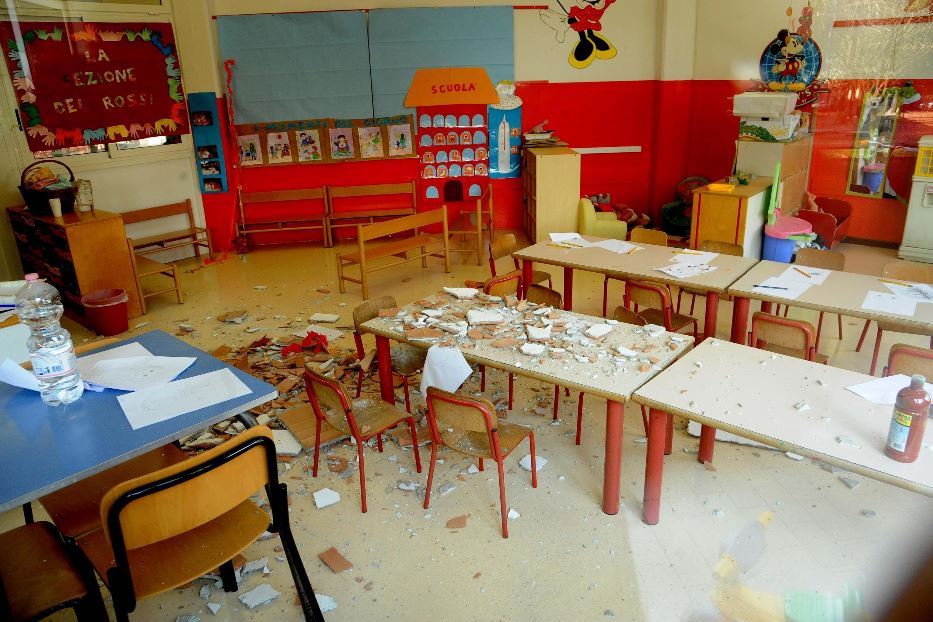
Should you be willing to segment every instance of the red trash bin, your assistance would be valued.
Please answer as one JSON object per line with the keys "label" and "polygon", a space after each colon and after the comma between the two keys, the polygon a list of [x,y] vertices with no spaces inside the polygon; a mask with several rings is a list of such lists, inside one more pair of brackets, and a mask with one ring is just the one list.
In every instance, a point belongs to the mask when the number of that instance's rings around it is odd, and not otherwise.
{"label": "red trash bin", "polygon": [[125,290],[116,288],[110,289],[97,290],[81,297],[81,301],[85,309],[87,319],[90,326],[94,331],[103,336],[112,336],[128,331],[128,297]]}

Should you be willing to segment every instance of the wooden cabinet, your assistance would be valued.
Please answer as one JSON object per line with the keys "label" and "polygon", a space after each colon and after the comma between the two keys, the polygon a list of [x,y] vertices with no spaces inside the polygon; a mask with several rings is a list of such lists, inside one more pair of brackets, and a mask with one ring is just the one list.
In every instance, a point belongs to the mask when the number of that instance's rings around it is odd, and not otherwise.
{"label": "wooden cabinet", "polygon": [[808,135],[789,142],[761,142],[741,140],[737,141],[737,151],[736,170],[755,174],[773,180],[775,164],[781,162],[781,183],[779,205],[782,215],[794,215],[805,205],[805,193],[807,188],[813,141],[812,135]]}
{"label": "wooden cabinet", "polygon": [[[771,188],[771,179],[759,178],[746,185],[736,185],[732,191],[715,190],[708,185],[694,191],[691,228],[690,248],[696,249],[704,241],[720,241],[738,244],[743,247],[743,256],[758,259],[761,255],[763,228],[766,221]],[[722,180],[716,184],[724,184],[726,180]]]}
{"label": "wooden cabinet", "polygon": [[580,197],[580,173],[581,167],[580,154],[567,147],[525,148],[524,157],[523,184],[525,201],[523,218],[525,231],[533,243],[546,238],[549,232],[576,232],[578,223],[578,204]]}
{"label": "wooden cabinet", "polygon": [[80,323],[84,323],[84,310],[80,300],[82,295],[100,289],[118,288],[126,290],[128,298],[128,317],[139,317],[141,312],[130,254],[128,250],[123,220],[119,214],[104,211],[67,213],[60,218],[33,215],[25,207],[8,207],[8,213],[24,273],[37,273],[58,289],[67,315]]}

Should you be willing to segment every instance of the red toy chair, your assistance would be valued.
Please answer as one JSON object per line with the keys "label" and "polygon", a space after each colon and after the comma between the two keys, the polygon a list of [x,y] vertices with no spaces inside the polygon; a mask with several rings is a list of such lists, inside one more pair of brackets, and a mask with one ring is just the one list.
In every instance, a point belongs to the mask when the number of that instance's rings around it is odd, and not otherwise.
{"label": "red toy chair", "polygon": [[[817,233],[830,250],[846,237],[850,225],[852,208],[847,201],[822,197],[816,197],[811,204],[811,209],[802,209],[795,216],[812,224],[813,233]],[[813,204],[817,208],[812,210]]]}
{"label": "red toy chair", "polygon": [[363,443],[376,436],[379,453],[383,451],[382,434],[404,422],[408,424],[412,439],[412,447],[415,457],[417,473],[422,471],[414,419],[394,406],[381,400],[359,399],[349,400],[340,383],[310,371],[305,371],[304,376],[307,393],[316,417],[316,430],[313,469],[313,476],[317,477],[319,463],[321,423],[326,420],[329,424],[341,432],[352,436],[356,443],[358,453],[360,477],[362,512],[366,512],[367,508]]}
{"label": "red toy chair", "polygon": [[478,458],[479,471],[484,470],[484,459],[491,459],[497,462],[500,497],[502,536],[508,538],[508,507],[506,501],[504,460],[527,436],[530,445],[532,486],[537,488],[535,443],[533,430],[524,426],[499,421],[494,407],[489,401],[472,399],[431,387],[427,391],[428,418],[432,440],[430,465],[423,508],[429,507],[438,446],[446,446],[457,452]]}

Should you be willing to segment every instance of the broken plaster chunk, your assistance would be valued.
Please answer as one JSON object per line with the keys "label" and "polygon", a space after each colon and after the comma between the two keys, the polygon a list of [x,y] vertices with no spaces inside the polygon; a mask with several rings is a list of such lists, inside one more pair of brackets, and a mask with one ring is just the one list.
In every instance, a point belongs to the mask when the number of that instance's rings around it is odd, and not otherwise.
{"label": "broken plaster chunk", "polygon": [[467,321],[471,326],[482,325],[499,324],[503,323],[504,319],[502,315],[495,311],[489,311],[481,309],[469,309],[467,312]]}
{"label": "broken plaster chunk", "polygon": [[451,482],[446,482],[440,486],[438,490],[440,495],[444,496],[452,492],[456,488]]}
{"label": "broken plaster chunk", "polygon": [[319,554],[319,557],[323,563],[327,565],[333,573],[337,574],[353,568],[353,564],[342,555],[335,547],[331,547],[331,548]]}
{"label": "broken plaster chunk", "polygon": [[785,456],[791,459],[796,461],[800,461],[804,460],[805,457],[801,455],[791,452],[785,452]]}
{"label": "broken plaster chunk", "polygon": [[257,607],[268,603],[280,596],[280,593],[274,589],[270,584],[262,584],[253,589],[240,595],[238,599],[247,609],[251,610]]}
{"label": "broken plaster chunk", "polygon": [[870,518],[874,517],[878,514],[873,510],[869,509],[864,509],[860,512],[863,517]]}
{"label": "broken plaster chunk", "polygon": [[508,514],[508,519],[512,520],[516,520],[517,519],[521,516],[519,512],[512,508],[510,508]]}
{"label": "broken plaster chunk", "polygon": [[527,338],[532,341],[545,341],[551,338],[551,326],[547,326],[543,328],[536,327],[531,325],[526,325]]}
{"label": "broken plaster chunk", "polygon": [[300,455],[303,449],[301,444],[292,433],[284,429],[274,429],[272,432],[277,455],[296,456]]}
{"label": "broken plaster chunk", "polygon": [[609,324],[595,324],[586,329],[585,334],[589,337],[595,339],[599,339],[604,337],[610,333],[613,329]]}
{"label": "broken plaster chunk", "polygon": [[210,584],[202,585],[199,591],[199,596],[205,600],[209,600],[212,593],[212,589]]}
{"label": "broken plaster chunk", "polygon": [[861,481],[857,479],[851,477],[843,476],[839,476],[839,480],[844,484],[851,490],[856,488],[860,485]]}
{"label": "broken plaster chunk", "polygon": [[798,411],[802,412],[811,409],[810,405],[804,400],[802,400],[794,404],[794,408]]}
{"label": "broken plaster chunk", "polygon": [[404,491],[416,491],[417,485],[413,482],[398,482],[398,488]]}
{"label": "broken plaster chunk", "polygon": [[677,343],[685,343],[692,338],[687,335],[673,333],[669,336],[671,341]]}
{"label": "broken plaster chunk", "polygon": [[322,613],[326,613],[335,610],[338,606],[336,600],[332,597],[324,594],[316,593],[315,596],[318,605]]}
{"label": "broken plaster chunk", "polygon": [[335,323],[340,320],[340,315],[336,314],[320,313],[313,313],[308,319],[312,322]]}
{"label": "broken plaster chunk", "polygon": [[328,488],[324,488],[313,493],[313,497],[315,504],[318,509],[322,509],[340,502],[340,497],[339,493]]}
{"label": "broken plaster chunk", "polygon": [[[523,457],[519,462],[519,466],[523,469],[530,472],[532,470],[531,461],[531,456],[530,454]],[[548,460],[541,456],[535,456],[535,467],[536,472],[539,471],[547,464]]]}
{"label": "broken plaster chunk", "polygon": [[241,570],[241,575],[245,576],[251,573],[265,569],[268,563],[268,557],[264,557],[259,559],[246,562]]}
{"label": "broken plaster chunk", "polygon": [[175,622],[199,622],[200,618],[195,615],[182,615],[175,618]]}
{"label": "broken plaster chunk", "polygon": [[665,328],[662,326],[652,324],[648,324],[643,327],[643,330],[647,333],[649,337],[656,338],[665,332]]}
{"label": "broken plaster chunk", "polygon": [[470,474],[475,474],[479,472],[478,468],[475,464],[471,464],[467,469],[467,473]]}
{"label": "broken plaster chunk", "polygon": [[842,435],[838,435],[835,440],[838,444],[842,445],[856,449],[860,449],[862,447],[848,436]]}
{"label": "broken plaster chunk", "polygon": [[542,344],[536,343],[526,343],[521,346],[520,351],[524,354],[531,356],[538,356],[544,353],[546,347]]}
{"label": "broken plaster chunk", "polygon": [[451,287],[444,287],[443,291],[461,300],[474,298],[479,292],[479,290],[475,288],[469,288],[465,287],[461,288]]}
{"label": "broken plaster chunk", "polygon": [[222,608],[222,604],[210,602],[208,602],[206,606],[210,611],[213,615],[217,615]]}

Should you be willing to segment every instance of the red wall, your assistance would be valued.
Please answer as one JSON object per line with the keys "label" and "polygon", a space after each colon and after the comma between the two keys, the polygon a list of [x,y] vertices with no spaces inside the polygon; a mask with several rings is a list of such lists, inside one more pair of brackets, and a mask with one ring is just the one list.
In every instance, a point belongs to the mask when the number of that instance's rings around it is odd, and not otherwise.
{"label": "red wall", "polygon": [[[687,176],[698,175],[714,180],[731,174],[739,119],[732,116],[732,96],[750,89],[752,82],[721,80],[564,83],[518,82],[517,93],[524,101],[522,123],[525,130],[546,119],[556,135],[575,147],[640,146],[641,153],[585,154],[582,159],[581,195],[609,192],[614,200],[657,218],[659,207],[673,198],[673,186]],[[834,81],[816,109],[816,134],[810,182],[811,190],[818,195],[846,199],[854,208],[849,236],[898,243],[903,231],[906,207],[894,199],[868,199],[845,195],[849,153],[861,104],[847,94],[860,85],[863,93],[868,81]],[[331,164],[277,165],[242,169],[241,183],[245,191],[413,181],[418,173],[417,159],[403,159]],[[933,79],[913,82],[923,99],[904,108],[898,124],[896,139],[899,145],[915,146],[920,135],[933,134]],[[520,179],[492,180],[497,229],[521,228],[522,192]],[[204,196],[205,212],[217,247],[232,239],[235,192]],[[228,164],[235,151],[224,141]]]}

